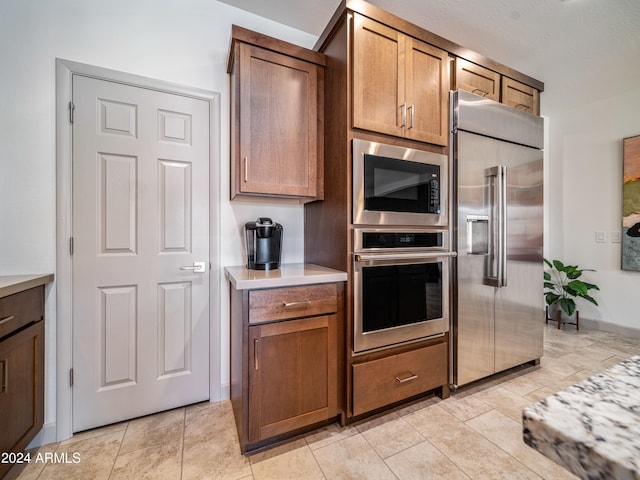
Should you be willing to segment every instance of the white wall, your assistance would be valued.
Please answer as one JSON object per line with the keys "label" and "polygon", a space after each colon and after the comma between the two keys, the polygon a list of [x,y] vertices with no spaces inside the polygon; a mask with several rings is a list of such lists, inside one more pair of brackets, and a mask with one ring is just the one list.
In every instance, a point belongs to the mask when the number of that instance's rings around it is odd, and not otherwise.
{"label": "white wall", "polygon": [[[592,102],[587,99],[581,107],[565,112],[555,112],[550,121],[550,149],[548,156],[546,184],[547,196],[546,212],[548,229],[545,233],[545,255],[595,270],[584,274],[586,279],[600,286],[601,291],[594,294],[600,305],[596,308],[587,302],[581,302],[578,307],[582,317],[619,326],[640,329],[640,272],[621,271],[621,244],[611,242],[611,232],[621,232],[622,200],[623,138],[640,135],[640,88]],[[595,231],[605,232],[606,243],[595,243]]]}
{"label": "white wall", "polygon": [[[307,47],[312,47],[316,38],[307,34],[250,14],[213,0],[82,0],[1,0],[0,5],[0,207],[0,275],[30,273],[55,272],[56,190],[55,127],[55,59],[60,58],[218,92],[221,96],[220,188],[222,233],[220,265],[241,265],[244,261],[242,226],[259,216],[270,216],[285,226],[283,262],[299,262],[303,260],[303,207],[229,201],[229,82],[226,70],[232,23]],[[55,423],[55,346],[55,286],[47,296],[46,373],[45,423]],[[229,382],[228,295],[224,280],[219,316],[211,321],[221,322],[222,335],[220,348],[211,352],[221,356],[222,384]]]}

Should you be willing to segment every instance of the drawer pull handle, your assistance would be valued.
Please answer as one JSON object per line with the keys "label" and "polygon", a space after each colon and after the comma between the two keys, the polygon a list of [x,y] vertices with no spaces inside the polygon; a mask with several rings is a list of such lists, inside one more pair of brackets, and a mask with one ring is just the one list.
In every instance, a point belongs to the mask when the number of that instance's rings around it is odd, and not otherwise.
{"label": "drawer pull handle", "polygon": [[254,339],[254,369],[257,370],[259,369],[259,359],[258,361],[259,354],[258,350],[259,346],[259,341],[256,337],[256,339]]}
{"label": "drawer pull handle", "polygon": [[418,375],[410,373],[409,377],[401,378],[397,376],[395,378],[398,383],[404,383],[418,378]]}
{"label": "drawer pull handle", "polygon": [[471,92],[473,93],[480,92],[482,97],[486,97],[487,96],[489,92],[487,92],[478,88],[476,88]]}
{"label": "drawer pull handle", "polygon": [[312,301],[308,300],[303,300],[305,301],[286,302],[282,302],[282,303],[285,308],[303,306],[310,306]]}
{"label": "drawer pull handle", "polygon": [[4,360],[0,360],[0,363],[2,363],[2,381],[0,389],[0,393],[4,393],[7,391],[8,377],[8,361],[9,360],[5,359]]}
{"label": "drawer pull handle", "polygon": [[5,317],[1,319],[0,320],[0,325],[2,325],[14,319],[16,317],[13,315]]}

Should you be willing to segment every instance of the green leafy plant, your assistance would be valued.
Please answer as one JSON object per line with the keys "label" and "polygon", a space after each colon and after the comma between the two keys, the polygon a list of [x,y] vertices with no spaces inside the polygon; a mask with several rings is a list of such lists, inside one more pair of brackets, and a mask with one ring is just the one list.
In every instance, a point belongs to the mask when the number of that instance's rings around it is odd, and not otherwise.
{"label": "green leafy plant", "polygon": [[600,290],[598,286],[594,284],[585,282],[579,279],[584,271],[596,271],[591,269],[581,269],[576,265],[565,265],[559,260],[548,261],[545,257],[544,261],[550,270],[544,270],[544,293],[546,304],[550,306],[556,304],[558,304],[562,311],[568,316],[572,316],[576,309],[576,303],[574,298],[583,298],[598,307],[597,301],[589,295],[589,290]]}

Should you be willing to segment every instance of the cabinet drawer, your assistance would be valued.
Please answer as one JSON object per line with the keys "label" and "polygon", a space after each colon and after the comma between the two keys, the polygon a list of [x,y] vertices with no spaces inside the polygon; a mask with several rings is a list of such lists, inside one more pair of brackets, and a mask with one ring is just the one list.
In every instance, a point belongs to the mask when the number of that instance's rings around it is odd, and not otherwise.
{"label": "cabinet drawer", "polygon": [[447,384],[447,342],[388,357],[367,362],[353,365],[353,414],[357,415],[410,397]]}
{"label": "cabinet drawer", "polygon": [[335,283],[322,284],[249,291],[249,323],[256,323],[332,313],[337,311],[337,287]]}
{"label": "cabinet drawer", "polygon": [[40,286],[23,291],[6,297],[0,298],[0,339],[28,323],[42,319],[44,310],[44,287]]}

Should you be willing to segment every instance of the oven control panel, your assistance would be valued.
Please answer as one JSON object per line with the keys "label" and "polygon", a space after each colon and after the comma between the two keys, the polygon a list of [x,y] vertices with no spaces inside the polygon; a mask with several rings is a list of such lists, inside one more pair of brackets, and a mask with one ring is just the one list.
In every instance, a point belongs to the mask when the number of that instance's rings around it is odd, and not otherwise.
{"label": "oven control panel", "polygon": [[413,248],[418,247],[421,248],[444,248],[444,232],[385,232],[373,231],[369,232],[365,231],[361,233],[362,249],[370,249]]}

